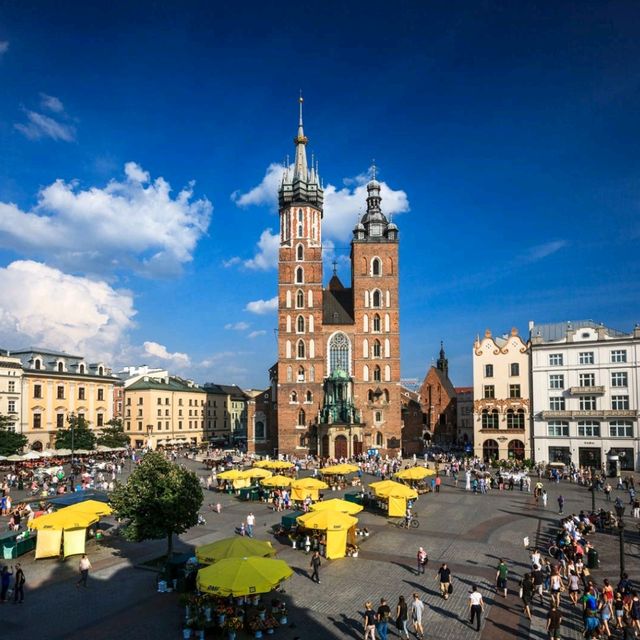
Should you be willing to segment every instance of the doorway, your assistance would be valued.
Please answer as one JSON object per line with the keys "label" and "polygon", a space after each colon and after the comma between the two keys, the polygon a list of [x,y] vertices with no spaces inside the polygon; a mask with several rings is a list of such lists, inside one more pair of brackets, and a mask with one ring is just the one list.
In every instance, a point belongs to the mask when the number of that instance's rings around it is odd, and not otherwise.
{"label": "doorway", "polygon": [[344,435],[340,435],[335,438],[335,458],[348,458],[348,444],[347,439]]}

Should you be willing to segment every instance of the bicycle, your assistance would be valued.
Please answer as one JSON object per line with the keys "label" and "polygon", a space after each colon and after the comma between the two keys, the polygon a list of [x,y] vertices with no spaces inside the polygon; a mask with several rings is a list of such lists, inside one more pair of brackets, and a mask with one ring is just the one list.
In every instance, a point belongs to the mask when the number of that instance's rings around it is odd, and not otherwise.
{"label": "bicycle", "polygon": [[417,512],[411,515],[408,520],[406,517],[401,519],[394,524],[398,528],[419,528],[420,524],[417,518]]}

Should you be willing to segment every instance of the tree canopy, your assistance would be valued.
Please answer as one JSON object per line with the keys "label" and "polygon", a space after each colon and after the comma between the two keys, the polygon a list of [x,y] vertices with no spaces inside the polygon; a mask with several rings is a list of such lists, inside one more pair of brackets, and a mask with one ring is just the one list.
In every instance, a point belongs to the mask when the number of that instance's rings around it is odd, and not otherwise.
{"label": "tree canopy", "polygon": [[117,419],[113,419],[108,422],[106,427],[101,432],[97,439],[97,444],[110,447],[125,447],[129,445],[129,437],[125,434],[123,425],[121,421]]}
{"label": "tree canopy", "polygon": [[8,416],[0,415],[0,455],[5,456],[13,455],[21,451],[28,441],[27,437],[19,433],[13,432],[14,420]]}
{"label": "tree canopy", "polygon": [[123,532],[127,539],[138,542],[149,539],[168,538],[168,555],[172,550],[173,534],[180,534],[197,524],[198,513],[203,501],[203,493],[196,474],[165,459],[161,453],[151,452],[145,455],[139,465],[130,476],[126,484],[118,485],[111,495],[111,502],[118,517],[127,521]]}
{"label": "tree canopy", "polygon": [[59,429],[56,432],[55,449],[82,449],[91,450],[95,448],[96,440],[95,434],[90,430],[88,421],[81,415],[76,415],[72,413],[67,416],[68,427]]}

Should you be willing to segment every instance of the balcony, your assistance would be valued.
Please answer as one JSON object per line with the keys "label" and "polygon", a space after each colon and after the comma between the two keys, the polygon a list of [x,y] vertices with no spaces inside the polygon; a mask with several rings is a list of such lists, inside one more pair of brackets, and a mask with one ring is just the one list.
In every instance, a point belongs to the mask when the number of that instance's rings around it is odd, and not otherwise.
{"label": "balcony", "polygon": [[596,395],[605,393],[605,387],[600,385],[596,386],[574,386],[569,388],[569,393],[572,395]]}

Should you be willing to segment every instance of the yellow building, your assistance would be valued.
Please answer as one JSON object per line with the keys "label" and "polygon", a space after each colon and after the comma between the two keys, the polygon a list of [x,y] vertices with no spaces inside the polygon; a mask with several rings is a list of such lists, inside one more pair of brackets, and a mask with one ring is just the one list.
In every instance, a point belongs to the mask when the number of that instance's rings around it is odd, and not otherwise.
{"label": "yellow building", "polygon": [[210,432],[205,427],[205,405],[207,393],[193,383],[176,377],[167,375],[160,377],[145,376],[130,385],[125,385],[124,396],[124,414],[123,418],[125,433],[129,436],[131,445],[136,448],[147,447],[154,449],[159,446],[183,444],[195,445],[209,439]]}
{"label": "yellow building", "polygon": [[67,417],[72,413],[83,417],[97,434],[113,416],[114,396],[114,386],[121,384],[104,363],[87,363],[83,357],[40,349],[31,349],[11,352],[12,356],[20,359],[23,369],[20,430],[28,439],[28,447],[37,450],[54,448],[56,430],[68,427]]}

